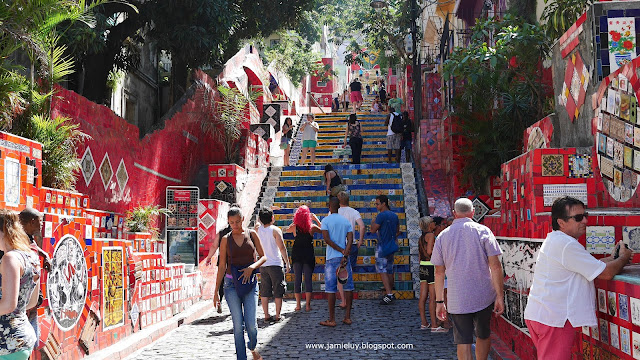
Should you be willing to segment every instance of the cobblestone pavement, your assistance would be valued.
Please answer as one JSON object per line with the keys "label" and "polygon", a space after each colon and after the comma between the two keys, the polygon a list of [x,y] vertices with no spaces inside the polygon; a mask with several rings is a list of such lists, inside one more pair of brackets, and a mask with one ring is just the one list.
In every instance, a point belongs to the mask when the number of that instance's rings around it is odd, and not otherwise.
{"label": "cobblestone pavement", "polygon": [[[274,324],[264,324],[262,308],[258,308],[258,350],[265,360],[278,359],[423,359],[427,360],[452,359],[456,358],[451,331],[445,334],[433,333],[420,329],[420,321],[417,300],[399,300],[391,305],[379,305],[377,300],[354,300],[355,307],[352,313],[353,324],[349,326],[341,323],[345,312],[337,307],[336,314],[337,326],[331,329],[317,324],[328,317],[327,300],[312,301],[312,312],[304,312],[304,301],[302,312],[294,312],[295,300],[284,300],[283,307],[284,320]],[[151,345],[138,351],[127,358],[127,360],[174,359],[235,359],[231,316],[223,299],[223,313],[219,314],[213,310],[206,313],[193,323],[179,327]],[[344,348],[322,349],[313,349],[307,348],[315,344],[345,344]],[[397,349],[382,349],[378,346],[390,346],[392,343]],[[398,349],[397,346],[407,344],[411,349]],[[272,301],[270,307],[272,316],[276,308]],[[362,343],[368,344],[368,349],[362,349]],[[251,354],[247,351],[248,358],[252,359]],[[355,348],[345,349],[350,346]]]}

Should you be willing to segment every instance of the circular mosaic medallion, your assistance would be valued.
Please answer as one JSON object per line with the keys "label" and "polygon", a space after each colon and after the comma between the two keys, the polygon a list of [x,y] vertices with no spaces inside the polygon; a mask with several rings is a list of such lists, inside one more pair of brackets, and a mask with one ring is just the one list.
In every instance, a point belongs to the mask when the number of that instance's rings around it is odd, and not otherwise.
{"label": "circular mosaic medallion", "polygon": [[637,112],[638,101],[632,87],[625,77],[617,72],[609,76],[611,80],[598,103],[593,124],[595,137],[598,166],[604,183],[610,195],[616,200],[622,202],[628,201],[635,193],[638,186],[638,173],[640,173],[640,125],[638,121]]}
{"label": "circular mosaic medallion", "polygon": [[58,327],[64,331],[70,330],[76,325],[79,320],[85,305],[88,285],[87,265],[84,256],[84,252],[81,245],[75,237],[71,235],[66,235],[57,242],[51,261],[52,268],[47,277],[47,296],[52,315]]}

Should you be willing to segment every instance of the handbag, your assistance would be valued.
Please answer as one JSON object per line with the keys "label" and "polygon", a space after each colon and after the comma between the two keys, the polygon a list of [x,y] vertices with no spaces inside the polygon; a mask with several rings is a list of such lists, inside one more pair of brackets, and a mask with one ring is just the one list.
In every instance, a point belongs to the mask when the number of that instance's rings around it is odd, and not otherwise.
{"label": "handbag", "polygon": [[[229,264],[229,267],[232,278],[233,283],[238,297],[242,298],[255,288],[257,281],[256,270],[253,271],[249,281],[244,284],[241,278],[243,273],[241,270],[251,265],[252,264],[239,265]],[[230,252],[230,257],[233,258],[233,253],[232,246],[229,246]],[[232,236],[230,240],[234,241]]]}

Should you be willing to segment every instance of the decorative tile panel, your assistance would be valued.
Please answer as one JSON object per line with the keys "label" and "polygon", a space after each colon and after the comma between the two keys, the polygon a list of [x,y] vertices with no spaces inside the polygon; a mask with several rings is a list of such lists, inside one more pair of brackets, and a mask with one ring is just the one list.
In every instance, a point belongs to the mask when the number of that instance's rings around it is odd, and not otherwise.
{"label": "decorative tile panel", "polygon": [[542,154],[542,176],[564,176],[564,155]]}

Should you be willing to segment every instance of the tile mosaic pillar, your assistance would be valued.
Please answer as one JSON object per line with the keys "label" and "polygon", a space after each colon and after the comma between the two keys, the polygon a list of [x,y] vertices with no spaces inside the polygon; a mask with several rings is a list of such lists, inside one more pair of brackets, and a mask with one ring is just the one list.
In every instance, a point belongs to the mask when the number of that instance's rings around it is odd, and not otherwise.
{"label": "tile mosaic pillar", "polygon": [[209,197],[213,199],[224,201],[231,203],[235,203],[239,193],[242,189],[244,185],[243,181],[246,181],[246,177],[242,178],[247,172],[241,167],[235,164],[211,164],[209,167]]}
{"label": "tile mosaic pillar", "polygon": [[411,163],[401,163],[403,185],[404,203],[406,218],[407,237],[409,241],[410,253],[410,266],[413,283],[413,289],[416,295],[419,293],[420,286],[419,271],[419,265],[420,261],[419,257],[418,244],[421,233],[419,226],[419,222],[420,214],[418,208],[418,199],[414,171]]}
{"label": "tile mosaic pillar", "polygon": [[274,129],[275,133],[279,132],[281,128],[281,105],[277,103],[267,103],[263,105],[263,110],[262,117],[260,122],[270,124]]}

